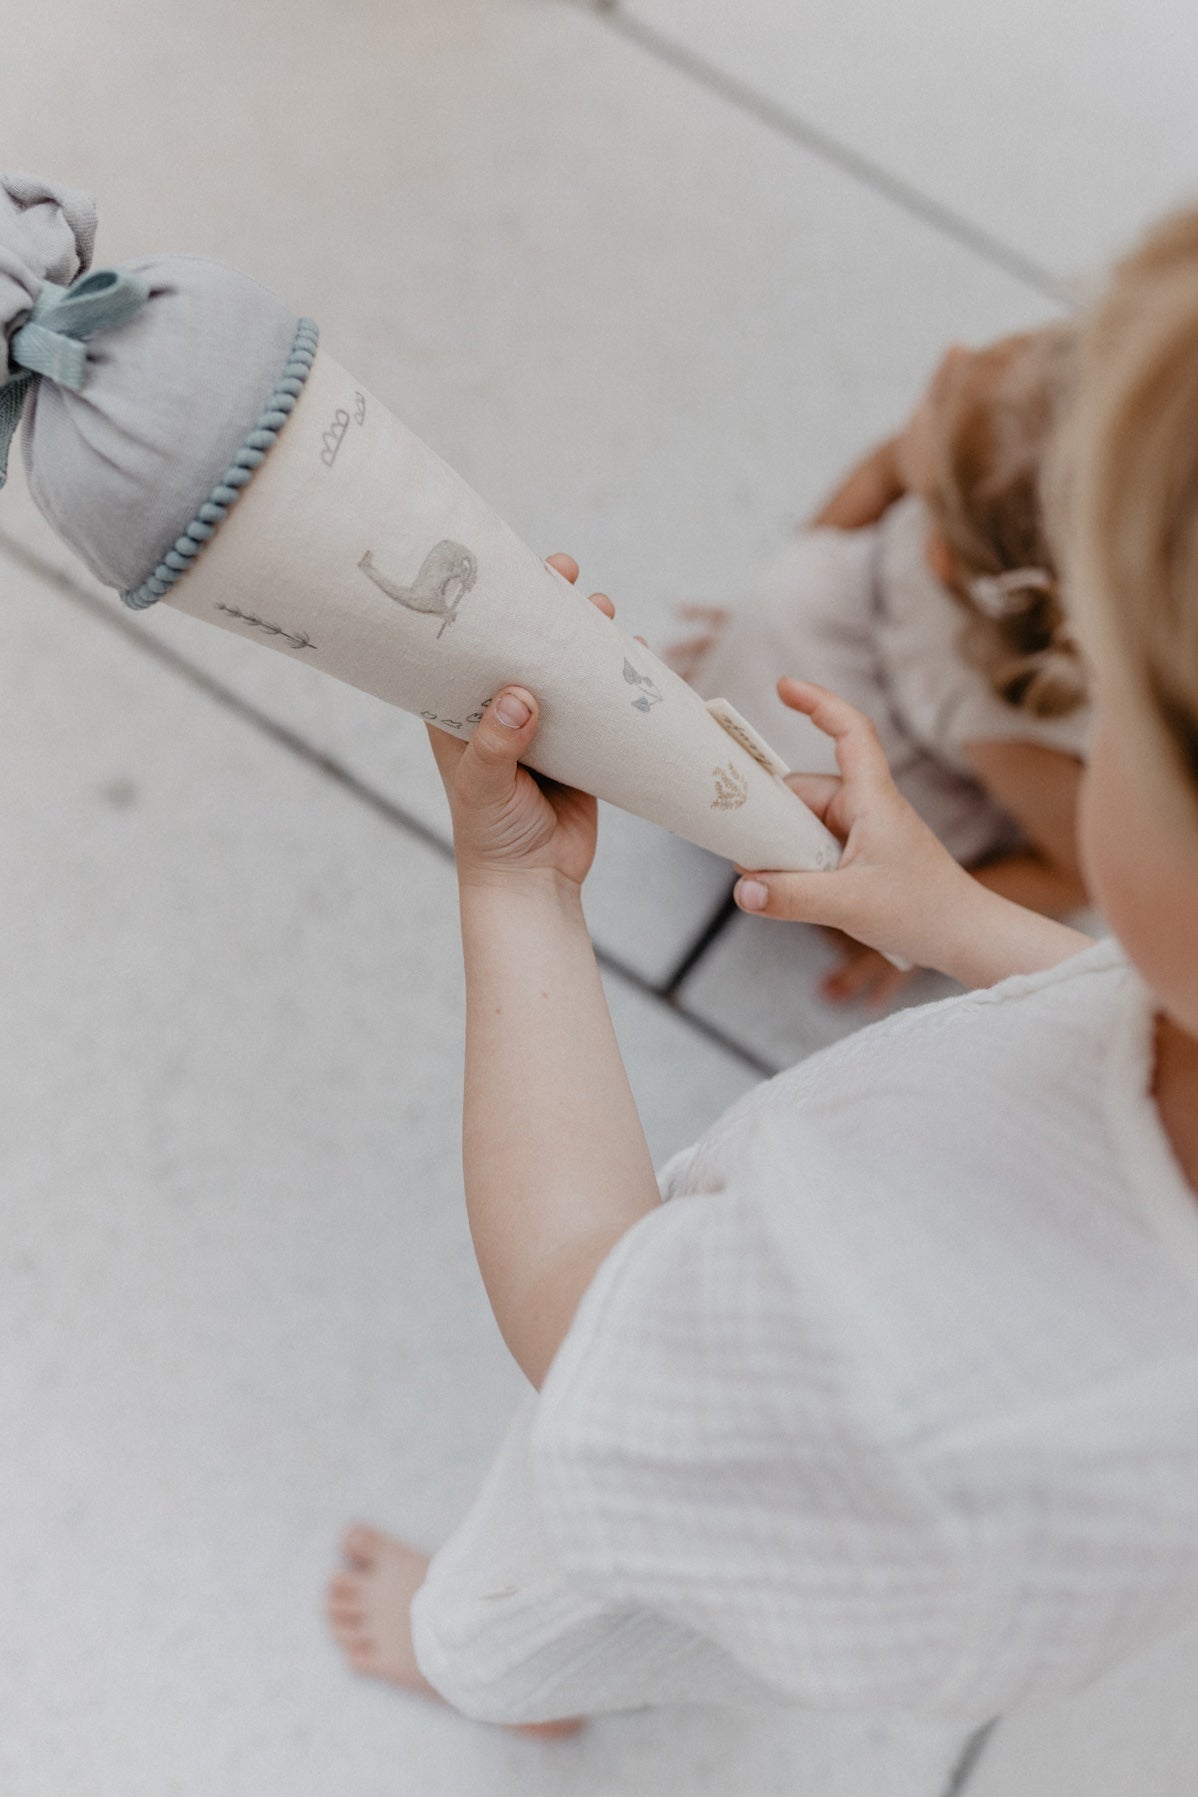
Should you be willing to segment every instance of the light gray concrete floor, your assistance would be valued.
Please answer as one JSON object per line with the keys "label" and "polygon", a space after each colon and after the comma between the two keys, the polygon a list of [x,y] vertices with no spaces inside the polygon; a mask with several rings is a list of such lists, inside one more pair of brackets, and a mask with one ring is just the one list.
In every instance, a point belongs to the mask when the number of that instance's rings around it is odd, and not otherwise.
{"label": "light gray concrete floor", "polygon": [[[698,1797],[1049,1797],[1182,1796],[1192,1785],[1194,1644],[1173,1644],[1090,1699],[1004,1722],[964,1772],[965,1731],[888,1719],[681,1712],[608,1719],[564,1746],[514,1740],[352,1679],[323,1635],[319,1599],[344,1519],[363,1514],[434,1544],[465,1506],[520,1389],[483,1300],[463,1220],[458,1153],[462,996],[444,802],[416,720],[167,610],[131,620],[70,563],[29,503],[18,472],[0,499],[3,1003],[0,1302],[0,1791],[7,1797],[326,1797],[694,1794]],[[88,186],[100,200],[99,262],[166,247],[238,261],[319,319],[328,346],[543,549],[569,548],[631,626],[662,643],[677,599],[727,597],[863,445],[901,418],[946,341],[979,339],[1041,318],[1134,227],[1198,180],[1190,99],[1198,26],[1186,7],[909,5],[634,0],[613,10],[557,0],[361,0],[252,7],[211,0],[46,0],[5,25],[0,162]],[[681,1146],[759,1076],[856,1026],[813,996],[825,944],[737,916],[695,955],[728,892],[729,870],[699,851],[608,811],[588,904],[615,1018],[655,1154]]]}

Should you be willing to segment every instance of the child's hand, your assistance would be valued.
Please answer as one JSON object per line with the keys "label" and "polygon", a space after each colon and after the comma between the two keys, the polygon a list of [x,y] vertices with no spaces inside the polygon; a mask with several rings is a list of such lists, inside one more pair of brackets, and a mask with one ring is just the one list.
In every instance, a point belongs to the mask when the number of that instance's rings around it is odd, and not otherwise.
{"label": "child's hand", "polygon": [[[517,764],[535,737],[538,714],[536,699],[522,686],[507,686],[497,691],[468,743],[429,725],[429,738],[450,804],[459,881],[463,883],[486,883],[532,872],[560,877],[580,886],[591,866],[596,846],[597,804],[594,797],[535,774]],[[578,579],[578,566],[569,556],[556,555],[548,560],[570,583]],[[614,617],[614,605],[604,594],[594,594],[590,600],[609,617]]]}
{"label": "child's hand", "polygon": [[791,773],[786,782],[845,844],[840,866],[834,872],[750,872],[745,868],[734,892],[741,909],[778,919],[810,922],[835,927],[876,950],[925,966],[944,967],[946,948],[953,953],[961,914],[969,904],[974,883],[895,787],[871,720],[828,689],[786,678],[777,683],[780,698],[834,738],[841,777]]}

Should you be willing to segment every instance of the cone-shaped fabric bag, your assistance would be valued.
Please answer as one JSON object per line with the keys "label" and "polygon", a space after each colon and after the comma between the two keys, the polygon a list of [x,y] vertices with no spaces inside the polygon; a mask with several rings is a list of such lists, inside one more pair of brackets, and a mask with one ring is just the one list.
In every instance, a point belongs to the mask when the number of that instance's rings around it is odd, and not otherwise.
{"label": "cone-shaped fabric bag", "polygon": [[0,323],[9,355],[0,392],[0,473],[18,415],[30,490],[48,521],[96,575],[138,609],[161,601],[308,663],[466,739],[499,686],[518,680],[537,696],[542,718],[528,763],[748,867],[797,869],[835,866],[839,845],[781,780],[782,764],[736,713],[700,696],[545,566],[464,482],[324,351],[312,321],[296,319],[274,295],[227,265],[188,256],[154,256],[88,275],[95,217],[87,196],[26,177],[0,175]]}

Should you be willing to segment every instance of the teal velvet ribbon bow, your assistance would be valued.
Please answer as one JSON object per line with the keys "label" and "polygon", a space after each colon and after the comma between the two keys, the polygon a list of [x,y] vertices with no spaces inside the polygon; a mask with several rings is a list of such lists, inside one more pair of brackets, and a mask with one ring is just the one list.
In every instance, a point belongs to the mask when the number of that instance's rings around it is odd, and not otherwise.
{"label": "teal velvet ribbon bow", "polygon": [[9,340],[9,362],[24,372],[12,373],[0,389],[0,488],[6,483],[8,453],[27,396],[35,378],[42,376],[77,392],[83,388],[87,374],[86,340],[100,331],[122,325],[135,315],[149,298],[149,282],[128,269],[108,268],[83,275],[67,288],[46,280],[41,284],[28,320]]}

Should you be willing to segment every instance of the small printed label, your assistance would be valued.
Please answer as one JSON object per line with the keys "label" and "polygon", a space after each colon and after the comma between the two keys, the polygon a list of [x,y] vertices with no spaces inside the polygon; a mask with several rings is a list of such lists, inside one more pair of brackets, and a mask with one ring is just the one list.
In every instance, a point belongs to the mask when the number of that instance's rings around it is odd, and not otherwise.
{"label": "small printed label", "polygon": [[724,698],[714,698],[707,702],[707,711],[728,735],[770,774],[782,779],[789,770],[785,762]]}

